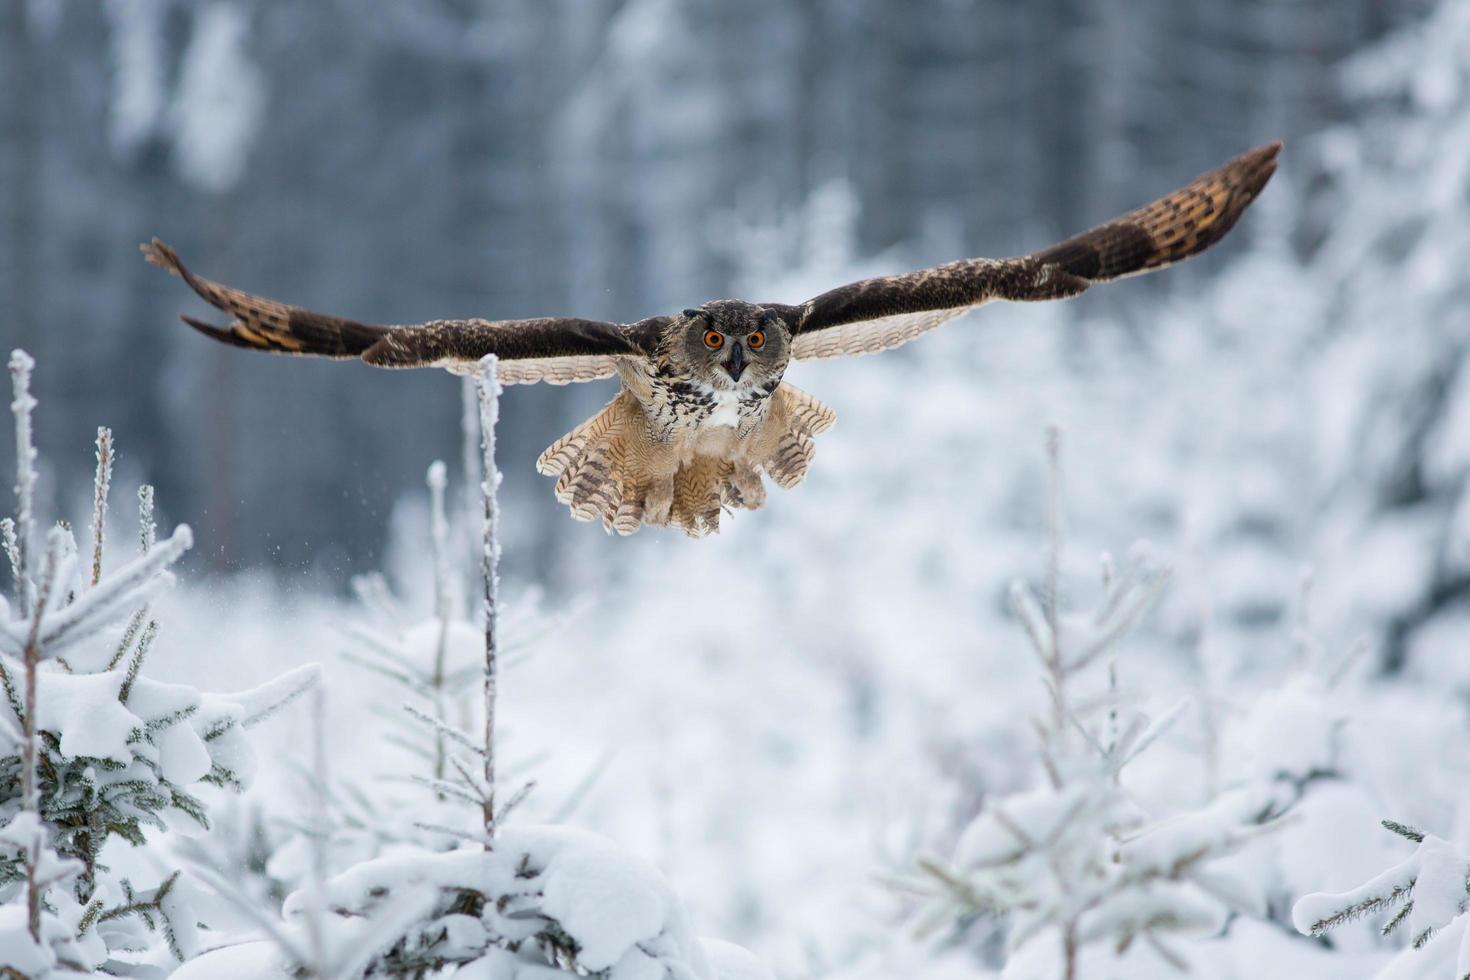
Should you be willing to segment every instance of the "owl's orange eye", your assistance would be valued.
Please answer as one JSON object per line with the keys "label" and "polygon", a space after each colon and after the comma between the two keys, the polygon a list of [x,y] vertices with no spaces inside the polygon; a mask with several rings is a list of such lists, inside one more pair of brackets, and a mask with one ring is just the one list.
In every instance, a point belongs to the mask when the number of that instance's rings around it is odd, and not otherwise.
{"label": "owl's orange eye", "polygon": [[711,329],[705,332],[704,337],[704,343],[710,349],[714,350],[722,347],[725,339],[723,334],[715,330]]}
{"label": "owl's orange eye", "polygon": [[747,345],[753,350],[759,350],[764,346],[765,340],[765,336],[763,331],[756,331],[747,336]]}

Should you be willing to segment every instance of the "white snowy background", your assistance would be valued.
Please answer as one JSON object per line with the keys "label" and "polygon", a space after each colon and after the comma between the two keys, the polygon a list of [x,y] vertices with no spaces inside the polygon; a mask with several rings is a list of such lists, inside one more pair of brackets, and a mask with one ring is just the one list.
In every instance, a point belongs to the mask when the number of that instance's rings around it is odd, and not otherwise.
{"label": "white snowy background", "polygon": [[[1205,270],[1112,305],[1093,294],[1063,305],[989,307],[894,355],[792,367],[788,377],[838,410],[806,482],[699,542],[650,531],[624,542],[580,524],[558,537],[558,574],[545,577],[541,533],[517,526],[544,485],[513,483],[505,496],[503,573],[513,652],[500,684],[507,784],[537,783],[510,826],[555,823],[599,833],[664,875],[698,933],[741,944],[786,980],[1059,976],[1040,941],[1007,968],[1003,924],[958,914],[920,936],[917,900],[899,885],[925,857],[962,860],[961,837],[990,801],[1043,784],[1031,720],[1048,709],[1036,661],[1006,597],[1013,579],[1039,585],[1045,576],[1048,424],[1062,433],[1063,610],[1084,610],[1098,598],[1099,560],[1145,538],[1172,575],[1156,607],[1116,651],[1117,682],[1136,709],[1156,719],[1186,699],[1182,715],[1123,775],[1129,800],[1157,820],[1205,807],[1228,791],[1287,793],[1290,817],[1225,861],[1249,899],[1170,948],[1200,977],[1452,977],[1464,924],[1453,901],[1437,911],[1447,928],[1421,952],[1378,934],[1385,912],[1311,939],[1296,931],[1291,906],[1310,892],[1344,893],[1409,858],[1414,846],[1378,826],[1385,817],[1470,848],[1470,604],[1470,375],[1462,367],[1470,323],[1470,3],[1446,0],[1331,68],[1352,111],[1346,121],[1289,139],[1277,177],[1239,225],[1235,250],[1195,260]],[[414,765],[390,740],[401,691],[348,660],[371,613],[348,594],[347,576],[318,568],[189,575],[154,604],[163,629],[149,663],[152,677],[213,690],[244,690],[308,661],[322,664],[323,715],[298,704],[256,731],[257,779],[202,846],[228,861],[230,828],[260,818],[275,858],[255,874],[260,895],[302,885],[308,858],[291,828],[309,817],[312,779],[361,789],[388,823],[411,824],[424,794],[400,782]],[[125,144],[167,127],[185,180],[228,189],[259,127],[265,79],[250,65],[239,10],[214,3],[180,69],[198,98],[169,105],[148,77],[150,32],[120,16],[119,57],[143,66],[123,74],[110,139]],[[793,302],[853,277],[910,268],[920,256],[902,246],[868,253],[856,228],[866,203],[850,182],[820,184],[783,223],[721,217],[733,294]],[[433,619],[428,494],[408,492],[392,512],[381,567],[413,622]],[[1087,949],[1079,976],[1171,977],[1180,965],[1142,942],[1116,963],[1110,944]],[[659,3],[629,2],[608,60],[657,30]],[[379,853],[371,834],[342,834],[327,855],[334,872]],[[84,527],[87,486],[52,492],[75,526]],[[67,391],[37,384],[41,415],[70,413]],[[282,508],[309,492],[286,474],[273,493]],[[327,486],[340,513],[359,502],[352,486]],[[1078,680],[1093,695],[1108,688],[1105,665]],[[325,740],[326,773],[309,771],[317,733]],[[501,452],[503,470],[529,470],[529,454]],[[459,536],[463,488],[450,481],[451,507]],[[47,458],[88,449],[44,443]],[[170,521],[198,519],[161,500]],[[472,544],[455,563],[468,574]]]}

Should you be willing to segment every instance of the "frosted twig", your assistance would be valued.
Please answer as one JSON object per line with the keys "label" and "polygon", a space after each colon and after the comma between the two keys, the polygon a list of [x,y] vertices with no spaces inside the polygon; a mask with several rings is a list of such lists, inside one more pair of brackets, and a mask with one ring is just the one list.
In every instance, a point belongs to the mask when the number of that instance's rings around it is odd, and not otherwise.
{"label": "frosted twig", "polygon": [[483,480],[482,489],[484,513],[483,529],[482,574],[484,594],[485,655],[484,696],[485,710],[484,779],[488,792],[482,811],[486,850],[492,850],[495,833],[494,791],[495,787],[495,710],[497,691],[497,606],[499,550],[497,493],[500,479],[495,463],[495,432],[498,419],[498,401],[500,393],[496,355],[490,354],[480,361],[477,381],[480,420]]}
{"label": "frosted twig", "polygon": [[530,794],[536,786],[536,782],[532,780],[525,783],[502,805],[496,816],[497,822],[503,824],[509,816]]}
{"label": "frosted twig", "polygon": [[117,648],[106,667],[109,671],[115,668],[123,660],[143,625],[147,610],[145,606],[135,612],[125,630]]}
{"label": "frosted twig", "polygon": [[[39,776],[37,764],[37,677],[41,651],[41,624],[51,591],[54,587],[63,539],[61,529],[53,529],[48,539],[47,556],[24,653],[24,707],[22,753],[22,791],[21,810],[40,816]],[[26,864],[28,927],[33,941],[40,942],[41,889],[37,878],[39,857],[36,851],[39,845],[38,839],[29,850]],[[38,837],[41,832],[39,826],[34,830]]]}
{"label": "frosted twig", "polygon": [[6,517],[0,520],[0,541],[6,554],[10,567],[16,595],[18,596],[25,586],[20,565],[20,558],[14,518]]}
{"label": "frosted twig", "polygon": [[381,573],[373,573],[353,577],[351,587],[358,600],[391,623],[400,625],[405,618],[401,607]]}
{"label": "frosted twig", "polygon": [[488,799],[493,800],[491,790],[481,782],[480,777],[473,773],[458,756],[449,756],[449,762],[459,774],[465,785],[471,788],[478,796],[482,804]]}
{"label": "frosted twig", "polygon": [[[11,566],[17,598],[28,588],[21,569],[14,519],[7,517],[0,521],[0,535]],[[13,680],[4,665],[0,662],[0,683],[10,704],[15,708],[20,707]],[[0,639],[4,640],[7,648],[19,647],[18,637],[12,636],[5,628],[4,622],[0,622]]]}
{"label": "frosted twig", "polygon": [[483,834],[470,832],[438,823],[422,821],[414,821],[413,826],[426,832],[440,834],[470,843],[484,844]]}
{"label": "frosted twig", "polygon": [[1161,958],[1165,960],[1177,972],[1183,974],[1189,972],[1189,965],[1183,956],[1166,944],[1164,940],[1152,930],[1146,929],[1142,933],[1145,940]]}
{"label": "frosted twig", "polygon": [[467,790],[459,783],[448,780],[432,778],[416,775],[409,775],[406,781],[432,790],[441,800],[447,797],[451,797],[465,803],[475,806],[479,806],[481,801],[477,795]]}
{"label": "frosted twig", "polygon": [[119,690],[119,702],[127,703],[131,690],[158,630],[158,625],[156,621],[149,621],[138,640],[135,654],[130,660],[124,681]]}
{"label": "frosted twig", "polygon": [[306,963],[308,958],[281,926],[279,918],[260,909],[255,899],[239,886],[231,876],[234,872],[226,873],[211,863],[204,863],[206,856],[204,850],[195,851],[191,875],[199,880],[243,914],[258,928],[289,958],[297,963]]}
{"label": "frosted twig", "polygon": [[144,484],[139,487],[140,548],[142,553],[147,554],[154,546],[156,539],[156,526],[154,514],[155,493],[152,485]]}
{"label": "frosted twig", "polygon": [[1415,843],[1422,843],[1425,835],[1420,831],[1412,827],[1393,820],[1385,819],[1380,821],[1381,825],[1386,829]]}
{"label": "frosted twig", "polygon": [[[445,713],[445,665],[451,614],[449,558],[448,553],[448,525],[445,510],[446,468],[442,461],[436,461],[429,467],[427,478],[431,501],[430,514],[431,542],[434,588],[434,610],[438,626],[431,683],[435,714],[442,719]],[[434,778],[438,780],[444,777],[444,742],[442,733],[435,732]]]}
{"label": "frosted twig", "polygon": [[482,519],[483,503],[481,498],[482,466],[479,427],[478,385],[476,376],[464,376],[461,385],[461,462],[463,481],[463,522],[464,532],[460,537],[467,551],[461,559],[463,574],[467,574],[479,564],[471,531]]}
{"label": "frosted twig", "polygon": [[1352,643],[1337,665],[1327,672],[1324,683],[1329,690],[1336,688],[1353,668],[1367,656],[1371,649],[1371,645],[1368,639],[1361,637]]}
{"label": "frosted twig", "polygon": [[[481,754],[484,750],[468,733],[446,721],[441,717],[427,713],[413,705],[405,703],[402,707],[405,712],[435,733],[439,738],[450,740],[476,754]],[[441,777],[436,774],[436,779]]]}
{"label": "frosted twig", "polygon": [[[385,662],[397,666],[418,676],[413,664],[401,646],[389,641],[379,632],[354,624],[349,624],[347,628],[350,636],[354,639],[363,643],[370,653]],[[424,679],[420,676],[419,683],[425,683]]]}
{"label": "frosted twig", "polygon": [[[154,491],[152,485],[144,484],[139,487],[139,531],[141,552],[146,555],[154,546],[156,535],[156,528],[153,515],[154,503]],[[106,669],[111,670],[121,663],[147,618],[148,607],[145,602],[133,614],[118,646]],[[153,621],[149,621],[149,626],[157,626]]]}
{"label": "frosted twig", "polygon": [[256,687],[232,693],[228,697],[240,706],[243,712],[238,723],[244,728],[252,728],[273,715],[309,691],[320,688],[321,674],[320,664],[310,663],[296,667]]}
{"label": "frosted twig", "polygon": [[1174,726],[1192,702],[1186,698],[1180,700],[1161,717],[1135,735],[1131,729],[1119,745],[1120,757],[1115,764],[1120,769],[1135,759]]}
{"label": "frosted twig", "polygon": [[1038,603],[1034,594],[1025,584],[1019,581],[1013,581],[1009,589],[1008,596],[1011,607],[1020,620],[1031,642],[1034,652],[1043,666],[1049,669],[1050,663],[1049,653],[1054,647],[1053,628],[1047,620],[1043,607]]}
{"label": "frosted twig", "polygon": [[405,669],[384,661],[376,660],[366,655],[348,651],[341,654],[342,659],[394,681],[415,693],[427,698],[433,695],[433,689],[421,679],[414,676]]}
{"label": "frosted twig", "polygon": [[101,577],[108,495],[112,476],[113,458],[112,431],[106,427],[98,427],[96,442],[96,458],[97,462],[94,481],[94,506],[91,530],[93,543],[92,570],[90,584],[95,588]]}
{"label": "frosted twig", "polygon": [[33,526],[33,495],[37,477],[35,469],[36,453],[33,443],[32,414],[37,403],[30,391],[30,381],[35,362],[25,351],[16,348],[11,354],[9,364],[14,396],[11,406],[15,424],[16,442],[16,482],[14,487],[17,500],[17,512],[15,520],[15,566],[18,570],[17,596],[21,618],[28,618],[31,610],[29,591],[29,552]]}
{"label": "frosted twig", "polygon": [[162,583],[166,571],[192,544],[192,533],[187,525],[180,525],[172,536],[156,549],[133,560],[102,582],[85,597],[52,617],[42,638],[50,656],[58,655],[65,647],[85,639],[126,611],[142,597]]}
{"label": "frosted twig", "polygon": [[1298,594],[1292,633],[1292,643],[1298,669],[1311,670],[1319,652],[1312,621],[1312,596],[1315,579],[1315,573],[1311,566],[1303,566],[1298,573]]}
{"label": "frosted twig", "polygon": [[1402,905],[1396,913],[1387,920],[1381,930],[1381,935],[1388,937],[1412,914],[1415,903],[1411,900]]}

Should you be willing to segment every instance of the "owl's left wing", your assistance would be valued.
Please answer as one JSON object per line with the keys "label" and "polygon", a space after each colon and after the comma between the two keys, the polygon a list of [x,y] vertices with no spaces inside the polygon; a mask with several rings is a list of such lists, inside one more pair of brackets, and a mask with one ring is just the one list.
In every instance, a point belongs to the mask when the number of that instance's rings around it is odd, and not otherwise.
{"label": "owl's left wing", "polygon": [[1136,210],[1044,250],[1014,259],[966,259],[907,274],[869,279],[838,287],[795,307],[778,307],[793,333],[792,356],[799,360],[878,352],[901,345],[978,306],[995,299],[1022,301],[1060,299],[1077,295],[1096,282],[1104,282],[1161,268],[1207,249],[1225,235],[1275,172],[1279,141],[1248,152],[1199,177],[1185,187]]}
{"label": "owl's left wing", "polygon": [[443,367],[454,373],[472,373],[482,356],[497,354],[499,378],[503,384],[542,382],[561,385],[615,375],[619,357],[645,354],[645,344],[665,318],[627,325],[602,321],[557,317],[496,321],[479,319],[439,320],[410,325],[380,325],[363,323],[278,302],[220,284],[191,272],[171,248],[156,238],[140,247],[149,261],[181,277],[201,298],[233,318],[222,328],[184,315],[184,322],[213,339],[233,346],[279,353],[362,360],[371,365],[387,368]]}

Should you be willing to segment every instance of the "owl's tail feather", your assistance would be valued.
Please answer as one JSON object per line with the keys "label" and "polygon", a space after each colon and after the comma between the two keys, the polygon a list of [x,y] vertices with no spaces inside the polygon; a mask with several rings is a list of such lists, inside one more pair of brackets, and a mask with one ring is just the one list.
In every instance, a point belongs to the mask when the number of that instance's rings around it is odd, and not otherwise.
{"label": "owl's tail feather", "polygon": [[156,237],[139,247],[148,261],[180,277],[204,300],[234,318],[226,327],[219,327],[185,315],[180,318],[191,327],[220,342],[239,347],[298,355],[313,355],[334,358],[357,358],[389,331],[385,327],[365,324],[288,305],[240,291],[196,275],[185,266],[172,248]]}

